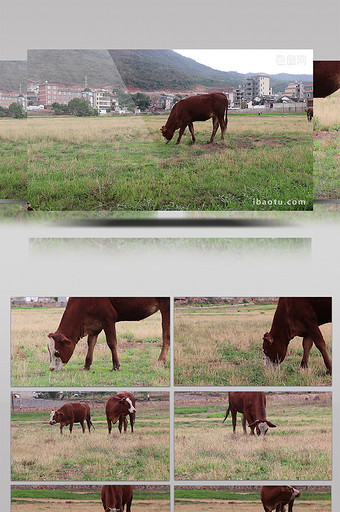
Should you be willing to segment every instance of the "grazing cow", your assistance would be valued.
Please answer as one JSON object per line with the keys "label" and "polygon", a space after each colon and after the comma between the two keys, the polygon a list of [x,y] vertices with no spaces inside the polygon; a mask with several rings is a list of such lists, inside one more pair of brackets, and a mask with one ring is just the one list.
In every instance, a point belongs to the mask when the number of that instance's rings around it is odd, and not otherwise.
{"label": "grazing cow", "polygon": [[255,427],[258,436],[266,434],[269,427],[277,427],[266,419],[266,395],[262,392],[228,392],[229,399],[229,403],[223,423],[227,418],[230,411],[232,416],[233,433],[235,433],[236,428],[237,412],[242,413],[242,423],[244,434],[246,434],[246,420],[251,430],[250,435],[254,435],[254,431]]}
{"label": "grazing cow", "polygon": [[331,373],[332,365],[323,336],[318,326],[326,323],[331,322],[331,298],[325,297],[317,298],[319,297],[306,298],[300,297],[284,298],[279,299],[277,307],[274,316],[271,328],[269,333],[265,333],[263,339],[263,349],[265,356],[265,364],[280,364],[285,358],[290,340],[297,336],[303,337],[303,357],[301,363],[302,368],[308,368],[310,350],[314,342],[321,353],[327,369],[327,373]]}
{"label": "grazing cow", "polygon": [[323,98],[337,91],[340,87],[340,61],[314,61],[313,72],[313,96],[316,98]]}
{"label": "grazing cow", "polygon": [[51,411],[49,423],[52,425],[60,422],[60,434],[62,434],[63,427],[69,425],[70,434],[72,431],[74,423],[81,423],[83,433],[85,433],[85,429],[84,422],[87,422],[88,429],[90,434],[90,429],[91,425],[94,429],[91,419],[90,409],[89,405],[85,403],[74,402],[65,404],[56,411]]}
{"label": "grazing cow", "polygon": [[129,485],[103,485],[101,492],[101,498],[103,506],[105,512],[124,512],[125,506],[126,504],[126,512],[131,512],[131,505],[133,497],[133,486]]}
{"label": "grazing cow", "polygon": [[166,363],[166,358],[170,343],[170,298],[136,297],[132,298],[126,297],[109,298],[105,297],[74,297],[69,299],[57,331],[48,335],[49,339],[48,347],[50,358],[50,370],[60,370],[70,359],[79,340],[87,335],[88,349],[83,370],[89,370],[93,360],[94,348],[99,334],[104,329],[107,344],[111,350],[113,366],[112,370],[119,370],[120,365],[117,352],[116,322],[125,321],[138,321],[146,318],[160,310],[162,318],[162,332],[163,338],[162,349],[158,361],[162,363]]}
{"label": "grazing cow", "polygon": [[111,434],[112,424],[115,424],[119,419],[119,423],[118,427],[121,434],[122,430],[122,426],[124,423],[124,433],[127,429],[127,416],[129,416],[130,421],[131,433],[133,433],[133,428],[135,420],[136,409],[135,408],[135,398],[131,393],[127,392],[121,392],[109,398],[106,404],[106,415],[108,427],[108,433]]}
{"label": "grazing cow", "polygon": [[313,108],[307,108],[309,109],[305,109],[305,111],[307,114],[307,119],[308,121],[312,121],[313,115]]}
{"label": "grazing cow", "polygon": [[221,129],[221,140],[224,140],[224,134],[226,130],[228,121],[227,116],[228,104],[228,100],[223,93],[212,93],[193,96],[179,101],[175,104],[165,125],[161,129],[164,140],[167,144],[172,139],[175,131],[179,128],[179,135],[176,144],[179,144],[186,127],[188,126],[192,137],[193,144],[196,141],[193,124],[194,121],[205,121],[212,118],[213,122],[213,129],[210,141],[212,144],[219,125]]}
{"label": "grazing cow", "polygon": [[265,512],[271,512],[275,510],[277,512],[285,512],[285,505],[289,504],[288,512],[292,512],[295,498],[300,496],[300,491],[291,486],[263,486],[261,489],[261,499]]}

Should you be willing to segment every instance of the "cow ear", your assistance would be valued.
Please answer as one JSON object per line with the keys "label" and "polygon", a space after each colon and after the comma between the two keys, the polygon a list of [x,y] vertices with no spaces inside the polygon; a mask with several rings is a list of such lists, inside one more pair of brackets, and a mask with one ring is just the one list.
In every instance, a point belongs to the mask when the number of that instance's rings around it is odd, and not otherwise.
{"label": "cow ear", "polygon": [[268,333],[265,333],[263,337],[263,340],[268,342],[268,343],[272,344],[274,340],[272,336]]}
{"label": "cow ear", "polygon": [[67,344],[71,344],[71,341],[62,334],[58,333],[51,333],[47,336],[53,339],[56,342]]}
{"label": "cow ear", "polygon": [[276,428],[276,425],[272,423],[267,420],[266,421],[268,426],[271,427]]}

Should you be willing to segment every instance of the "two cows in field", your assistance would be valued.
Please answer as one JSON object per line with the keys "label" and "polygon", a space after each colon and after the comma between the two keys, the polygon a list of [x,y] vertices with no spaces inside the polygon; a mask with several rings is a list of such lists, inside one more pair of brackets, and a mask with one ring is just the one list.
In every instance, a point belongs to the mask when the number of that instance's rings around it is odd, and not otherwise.
{"label": "two cows in field", "polygon": [[[112,425],[119,421],[118,428],[121,434],[123,425],[126,433],[128,421],[126,417],[129,417],[131,430],[132,433],[135,420],[135,415],[136,411],[135,406],[135,398],[130,392],[122,392],[110,397],[107,402],[105,409],[109,434],[111,433]],[[69,425],[70,434],[72,432],[74,422],[75,423],[81,423],[83,433],[85,433],[85,420],[87,423],[88,429],[90,433],[91,426],[94,428],[91,421],[90,408],[86,403],[73,402],[65,404],[56,411],[51,412],[49,424],[53,425],[59,423],[60,425],[60,432],[62,435],[63,427]]]}

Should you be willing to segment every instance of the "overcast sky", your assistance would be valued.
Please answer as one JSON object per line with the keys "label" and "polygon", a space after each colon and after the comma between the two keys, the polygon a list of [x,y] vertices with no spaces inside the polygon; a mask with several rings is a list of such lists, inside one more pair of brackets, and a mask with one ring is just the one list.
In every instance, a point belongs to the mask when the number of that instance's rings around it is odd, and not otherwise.
{"label": "overcast sky", "polygon": [[280,73],[299,74],[313,74],[313,54],[312,50],[280,50],[224,50],[220,49],[200,50],[194,50],[173,50],[179,53],[211,68],[226,71],[236,71],[240,73],[259,73],[276,74]]}

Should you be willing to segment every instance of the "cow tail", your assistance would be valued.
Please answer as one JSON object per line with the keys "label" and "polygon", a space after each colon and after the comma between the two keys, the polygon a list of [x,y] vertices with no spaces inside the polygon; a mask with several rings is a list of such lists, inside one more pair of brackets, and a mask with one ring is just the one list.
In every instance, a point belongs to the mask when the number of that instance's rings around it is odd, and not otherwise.
{"label": "cow tail", "polygon": [[95,428],[91,420],[89,420],[90,425],[93,429],[94,431],[95,429]]}
{"label": "cow tail", "polygon": [[227,409],[225,417],[222,423],[224,423],[228,416],[230,411],[230,405],[228,405],[228,409]]}
{"label": "cow tail", "polygon": [[225,117],[226,128],[227,130],[228,118],[228,106],[229,102],[227,98],[226,105],[226,119]]}

